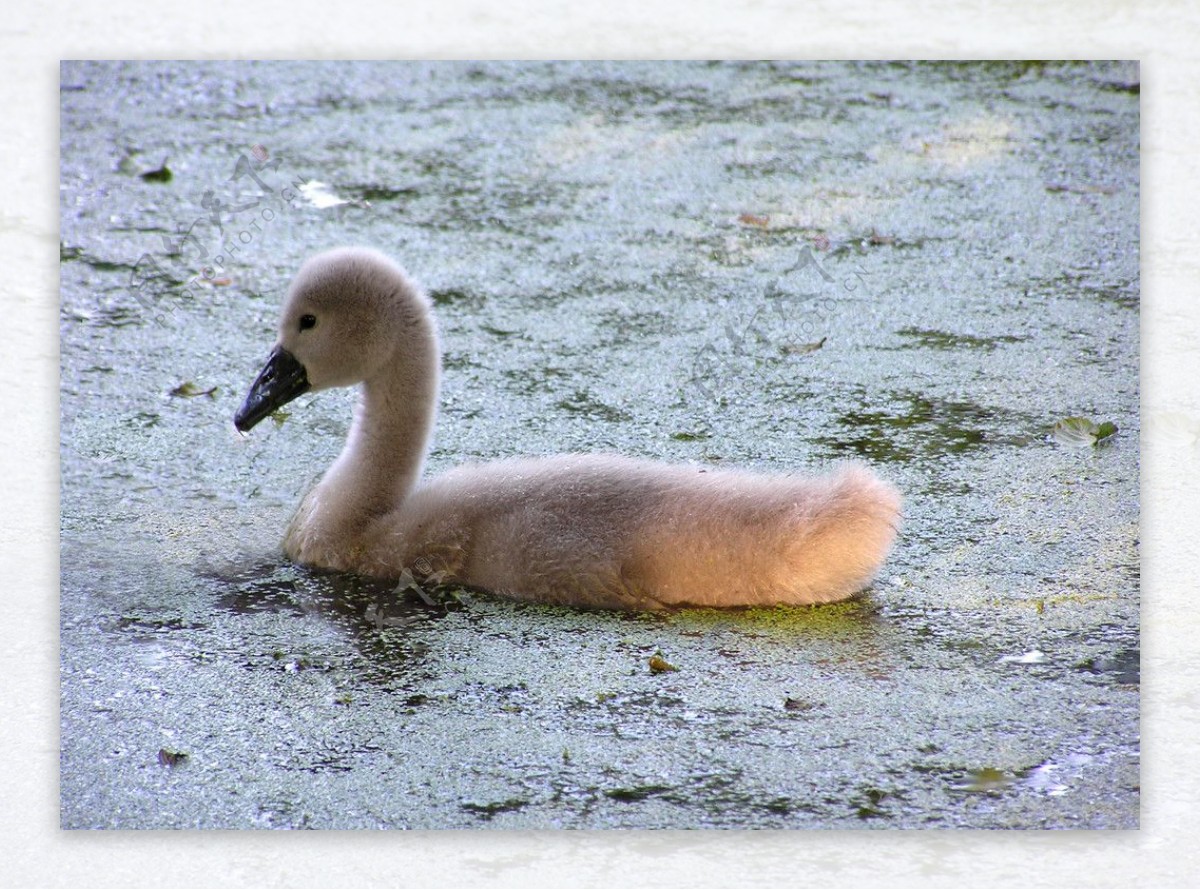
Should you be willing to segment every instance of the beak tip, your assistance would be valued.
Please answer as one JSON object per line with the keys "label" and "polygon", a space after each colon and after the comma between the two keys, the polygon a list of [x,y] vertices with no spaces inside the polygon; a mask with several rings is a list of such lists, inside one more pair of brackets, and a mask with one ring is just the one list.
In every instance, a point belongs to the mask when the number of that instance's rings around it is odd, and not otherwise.
{"label": "beak tip", "polygon": [[240,433],[245,434],[256,424],[257,420],[251,416],[251,412],[247,410],[249,404],[243,404],[235,414],[233,418],[233,424],[236,430]]}
{"label": "beak tip", "polygon": [[252,385],[244,402],[233,418],[235,428],[241,433],[246,433],[272,412],[310,389],[305,368],[291,353],[281,347],[275,347],[266,364]]}
{"label": "beak tip", "polygon": [[271,404],[265,404],[260,400],[255,400],[248,398],[245,404],[238,410],[233,419],[234,428],[241,434],[246,434],[271,412],[272,408]]}

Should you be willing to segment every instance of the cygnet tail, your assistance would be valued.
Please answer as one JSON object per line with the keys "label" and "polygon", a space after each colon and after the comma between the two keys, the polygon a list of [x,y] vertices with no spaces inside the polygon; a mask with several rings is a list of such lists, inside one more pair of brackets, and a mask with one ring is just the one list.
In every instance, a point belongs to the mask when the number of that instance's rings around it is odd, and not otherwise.
{"label": "cygnet tail", "polygon": [[832,602],[847,598],[869,586],[879,571],[894,541],[900,525],[902,500],[896,487],[882,480],[866,467],[859,465],[846,465],[827,478],[813,480],[814,490],[806,501],[798,504],[792,520],[793,531],[786,561],[791,577],[783,582],[787,601],[798,604]]}
{"label": "cygnet tail", "polygon": [[624,562],[621,578],[638,597],[629,597],[640,608],[686,606],[732,607],[818,604],[847,599],[870,585],[883,563],[900,526],[901,497],[897,489],[860,464],[848,464],[825,476],[804,478],[759,475],[737,471],[717,471],[679,479],[678,484],[663,491],[657,509],[647,511],[633,558]]}

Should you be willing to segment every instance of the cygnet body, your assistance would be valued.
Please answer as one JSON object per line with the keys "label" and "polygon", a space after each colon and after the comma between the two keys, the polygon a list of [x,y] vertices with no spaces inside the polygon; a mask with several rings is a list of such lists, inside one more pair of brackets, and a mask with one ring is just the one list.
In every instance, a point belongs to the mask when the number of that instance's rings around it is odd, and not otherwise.
{"label": "cygnet body", "polygon": [[653,609],[686,606],[728,607],[823,603],[846,599],[870,584],[888,552],[899,524],[901,499],[896,489],[859,464],[847,464],[828,476],[809,479],[660,463],[617,456],[574,454],[463,465],[426,481],[420,478],[439,398],[440,349],[429,299],[399,266],[377,251],[343,247],[313,257],[302,266],[285,299],[277,344],[234,420],[242,432],[304,392],[362,383],[362,393],[344,451],[302,502],[284,537],[285,554],[300,564],[377,576],[474,587],[519,600],[602,608]]}

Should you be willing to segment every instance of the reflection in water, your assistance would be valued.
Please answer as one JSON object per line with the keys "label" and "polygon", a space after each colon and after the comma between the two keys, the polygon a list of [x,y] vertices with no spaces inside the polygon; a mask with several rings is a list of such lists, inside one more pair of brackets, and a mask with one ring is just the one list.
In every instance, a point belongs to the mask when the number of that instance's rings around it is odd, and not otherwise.
{"label": "reflection in water", "polygon": [[224,590],[215,601],[218,607],[239,615],[274,614],[325,620],[351,636],[360,654],[371,662],[365,679],[392,685],[401,680],[411,682],[413,665],[423,662],[431,647],[414,632],[462,607],[458,592],[449,589],[423,590],[413,584],[403,587],[393,581],[337,572],[318,571],[276,562],[262,562],[230,570],[209,573],[208,578]]}
{"label": "reflection in water", "polygon": [[1095,759],[1093,755],[1073,751],[1059,762],[1047,761],[1029,771],[1021,783],[1028,788],[1052,796],[1061,796],[1067,794],[1071,789],[1067,782],[1078,779],[1085,768]]}

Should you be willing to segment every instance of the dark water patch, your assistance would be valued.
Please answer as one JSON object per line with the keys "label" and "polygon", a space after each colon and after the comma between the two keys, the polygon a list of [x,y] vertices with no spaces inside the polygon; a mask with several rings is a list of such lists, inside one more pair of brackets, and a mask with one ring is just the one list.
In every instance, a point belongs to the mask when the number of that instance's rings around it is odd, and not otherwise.
{"label": "dark water patch", "polygon": [[[355,673],[365,681],[388,688],[407,688],[415,680],[413,671],[429,652],[428,644],[415,633],[426,625],[462,608],[462,601],[454,588],[417,589],[415,584],[403,585],[394,580],[372,578],[348,573],[308,569],[290,565],[265,564],[244,569],[232,574],[206,572],[208,579],[218,585],[215,607],[249,618],[258,615],[272,615],[312,622],[328,622],[352,639],[363,661],[358,663]],[[268,653],[270,659],[278,660],[280,653]],[[311,666],[302,659],[296,663],[302,667]]]}
{"label": "dark water patch", "polygon": [[609,798],[621,802],[639,802],[655,796],[664,794],[672,790],[672,786],[659,784],[649,784],[636,786],[608,789],[604,791],[604,795]]}
{"label": "dark water patch", "polygon": [[948,60],[928,61],[875,63],[864,63],[868,69],[878,66],[885,66],[925,77],[933,76],[952,82],[968,82],[1016,80],[1041,77],[1061,68],[1063,63],[1046,60],[993,60],[981,62]]}
{"label": "dark water patch", "polygon": [[873,229],[869,232],[831,240],[825,233],[820,234],[828,244],[826,258],[831,259],[846,255],[863,255],[880,248],[888,248],[898,250],[918,250],[924,248],[928,243],[943,240],[939,238],[924,237],[906,238],[891,234],[879,232]]}
{"label": "dark water patch", "polygon": [[1075,666],[1076,670],[1122,685],[1140,685],[1140,648],[1125,648],[1110,655],[1086,659]]}
{"label": "dark water patch", "polygon": [[497,339],[506,340],[510,338],[524,339],[524,335],[522,331],[518,330],[511,330],[484,323],[479,324],[479,330]]}
{"label": "dark water patch", "polygon": [[306,611],[299,599],[297,580],[297,570],[293,567],[272,562],[247,567],[227,573],[216,570],[202,571],[201,575],[217,585],[220,592],[216,599],[216,607],[240,615],[260,613],[303,615]]}
{"label": "dark water patch", "polygon": [[654,118],[673,121],[694,120],[706,112],[710,113],[715,105],[710,100],[710,89],[698,84],[665,86],[642,79],[636,66],[626,76],[618,77],[600,75],[589,77],[574,77],[546,86],[524,86],[509,93],[507,99],[512,102],[556,102],[571,108],[587,109],[592,113],[603,115],[609,122]]}
{"label": "dark water patch", "polygon": [[81,262],[100,272],[132,272],[135,266],[127,262],[107,260],[93,255],[82,248],[60,244],[60,262],[71,262],[76,261]]}
{"label": "dark water patch", "polygon": [[607,341],[619,343],[635,340],[643,342],[672,333],[676,330],[676,317],[672,312],[658,310],[640,311],[626,307],[601,312],[597,315],[596,328],[604,333]]}
{"label": "dark water patch", "polygon": [[[1128,134],[1126,129],[1120,122],[1094,121],[1074,131],[1066,138],[1069,143],[1080,144],[1089,146],[1105,144],[1111,141],[1120,144],[1127,142]],[[1115,194],[1117,190],[1113,189],[1109,194]]]}
{"label": "dark water patch", "polygon": [[480,681],[468,681],[454,690],[451,697],[455,706],[461,708],[465,707],[475,713],[492,712],[516,714],[524,712],[532,703],[530,692],[525,682],[521,681],[497,685]]}
{"label": "dark water patch", "polygon": [[460,804],[461,810],[479,816],[485,820],[489,820],[502,813],[518,811],[530,805],[531,801],[521,798],[509,798],[504,800],[482,804],[471,802]]}
{"label": "dark water patch", "polygon": [[418,198],[424,195],[423,190],[416,187],[388,187],[375,185],[371,186],[347,186],[344,191],[357,195],[359,199],[373,204]]}
{"label": "dark water patch", "polygon": [[780,176],[797,176],[813,174],[823,160],[818,156],[816,143],[813,148],[810,152],[803,152],[790,149],[765,152],[751,158],[739,158],[725,162],[724,168],[731,174],[755,178],[769,179]]}
{"label": "dark water patch", "polygon": [[578,373],[575,369],[550,366],[533,365],[527,368],[506,369],[502,373],[506,390],[524,396],[541,396],[562,386],[562,382],[575,377]]}
{"label": "dark water patch", "polygon": [[382,754],[382,749],[377,745],[366,743],[351,745],[340,743],[321,745],[305,744],[305,739],[297,739],[295,745],[287,750],[274,752],[269,755],[279,769],[286,771],[296,771],[316,774],[335,773],[347,773],[362,767]]}
{"label": "dark water patch", "polygon": [[880,349],[911,348],[928,348],[944,350],[965,349],[977,349],[991,352],[1001,344],[1020,342],[1029,339],[1025,336],[1003,335],[988,337],[981,337],[964,334],[959,334],[933,329],[925,329],[909,326],[896,331],[899,335],[913,341],[910,346],[900,347],[876,347]]}
{"label": "dark water patch", "polygon": [[354,97],[342,92],[331,92],[321,94],[311,101],[311,106],[324,112],[330,110],[337,111],[362,112],[369,106],[367,100]]}
{"label": "dark water patch", "polygon": [[452,194],[463,194],[480,190],[482,185],[475,176],[470,175],[471,171],[467,160],[461,152],[448,150],[449,146],[445,148],[431,149],[418,153],[407,155],[405,159],[421,179],[438,181],[443,180],[453,185]]}
{"label": "dark water patch", "polygon": [[622,423],[632,420],[632,415],[621,409],[610,406],[600,401],[584,390],[577,390],[571,395],[555,403],[557,407],[571,414],[580,416],[589,420],[598,420],[613,423]]}
{"label": "dark water patch", "polygon": [[1005,409],[990,408],[970,402],[940,399],[909,392],[892,393],[901,410],[844,412],[838,416],[837,423],[847,431],[845,435],[815,437],[814,441],[837,453],[849,452],[883,462],[906,462],[922,457],[937,457],[946,453],[962,453],[985,447],[1000,446],[1024,447],[1045,438],[1045,421]]}
{"label": "dark water patch", "polygon": [[180,615],[164,615],[146,611],[133,611],[122,615],[117,621],[117,627],[123,630],[148,631],[155,633],[183,630],[202,630],[206,625],[200,622],[190,620]]}
{"label": "dark water patch", "polygon": [[887,790],[871,786],[867,786],[861,789],[849,802],[855,816],[863,820],[878,818],[885,818],[890,817],[889,804],[903,799],[903,793],[893,790]]}
{"label": "dark water patch", "polygon": [[1140,287],[1137,281],[1097,281],[1090,270],[1075,272],[1067,272],[1052,278],[1031,279],[1024,286],[1025,297],[1063,296],[1079,298],[1114,304],[1125,309],[1140,310]]}
{"label": "dark water patch", "polygon": [[1095,83],[1100,89],[1113,92],[1127,93],[1134,95],[1140,95],[1140,82],[1131,80],[1100,80]]}
{"label": "dark water patch", "polygon": [[428,291],[430,298],[436,307],[443,308],[461,309],[473,313],[479,311],[487,301],[487,295],[479,291],[470,291],[459,288],[449,288]]}

